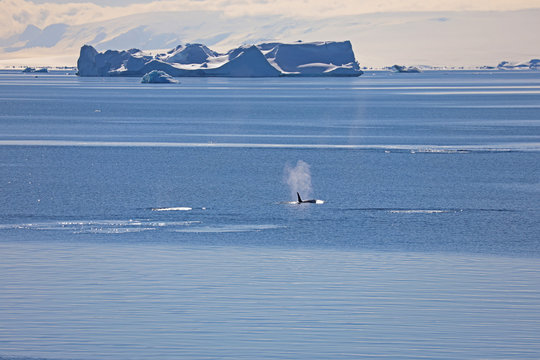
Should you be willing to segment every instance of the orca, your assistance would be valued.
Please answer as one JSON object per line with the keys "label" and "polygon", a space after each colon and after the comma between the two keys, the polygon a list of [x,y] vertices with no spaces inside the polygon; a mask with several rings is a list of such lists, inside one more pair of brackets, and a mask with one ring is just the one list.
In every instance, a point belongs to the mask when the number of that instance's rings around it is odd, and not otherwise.
{"label": "orca", "polygon": [[313,199],[307,200],[302,200],[300,195],[297,191],[298,203],[298,204],[307,203],[317,203],[317,200]]}

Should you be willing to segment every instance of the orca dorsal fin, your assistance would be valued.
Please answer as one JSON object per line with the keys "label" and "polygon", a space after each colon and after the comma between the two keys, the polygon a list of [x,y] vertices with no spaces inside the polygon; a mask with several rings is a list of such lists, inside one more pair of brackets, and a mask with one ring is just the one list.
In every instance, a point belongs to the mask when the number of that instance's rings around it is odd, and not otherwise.
{"label": "orca dorsal fin", "polygon": [[302,200],[298,192],[297,193],[298,203],[302,203]]}

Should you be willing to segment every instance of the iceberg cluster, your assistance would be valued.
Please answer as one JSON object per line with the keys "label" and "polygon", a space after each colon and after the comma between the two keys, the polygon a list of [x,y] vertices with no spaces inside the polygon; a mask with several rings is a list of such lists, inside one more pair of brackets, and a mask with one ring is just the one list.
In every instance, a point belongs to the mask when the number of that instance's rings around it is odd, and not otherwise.
{"label": "iceberg cluster", "polygon": [[350,41],[343,42],[279,43],[265,43],[257,45],[247,45],[239,47],[223,54],[214,51],[202,44],[192,44],[180,45],[168,52],[155,55],[151,55],[137,49],[131,49],[126,51],[108,50],[102,53],[98,52],[91,46],[85,45],[81,48],[80,55],[77,63],[79,76],[142,76],[154,70],[162,71],[174,77],[193,76],[256,77],[299,76],[360,76],[362,72],[355,58]]}

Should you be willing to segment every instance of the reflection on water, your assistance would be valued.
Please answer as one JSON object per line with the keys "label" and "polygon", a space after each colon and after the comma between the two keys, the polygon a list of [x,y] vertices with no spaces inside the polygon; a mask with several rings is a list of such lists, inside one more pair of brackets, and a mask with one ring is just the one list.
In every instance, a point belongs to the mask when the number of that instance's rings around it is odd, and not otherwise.
{"label": "reflection on water", "polygon": [[478,358],[501,359],[515,358],[532,359],[540,355],[540,267],[535,259],[435,254],[295,249],[264,247],[219,247],[146,244],[142,243],[117,245],[68,244],[31,242],[23,246],[13,243],[0,243],[1,260],[0,305],[2,354],[57,359],[176,359],[180,358],[265,359],[284,359],[417,358],[427,354],[428,358],[449,359]]}

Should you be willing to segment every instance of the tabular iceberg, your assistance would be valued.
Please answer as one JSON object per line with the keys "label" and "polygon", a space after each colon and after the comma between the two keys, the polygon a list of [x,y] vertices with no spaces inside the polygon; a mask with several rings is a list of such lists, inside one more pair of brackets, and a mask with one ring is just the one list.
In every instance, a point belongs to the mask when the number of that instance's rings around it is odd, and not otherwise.
{"label": "tabular iceberg", "polygon": [[355,58],[350,41],[343,42],[281,43],[265,43],[257,45],[245,45],[221,54],[210,49],[202,44],[194,44],[180,45],[166,53],[154,55],[149,55],[138,49],[132,49],[124,51],[108,50],[103,53],[98,52],[91,45],[85,45],[81,48],[80,55],[77,63],[79,76],[141,76],[155,70],[163,71],[174,77],[189,76],[260,77],[295,76],[360,76],[362,72]]}

